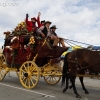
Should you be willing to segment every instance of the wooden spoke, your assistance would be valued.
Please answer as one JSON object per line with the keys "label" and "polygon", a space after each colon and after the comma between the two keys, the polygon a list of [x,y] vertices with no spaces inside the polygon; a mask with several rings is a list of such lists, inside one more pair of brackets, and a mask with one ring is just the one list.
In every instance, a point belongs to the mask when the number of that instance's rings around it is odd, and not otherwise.
{"label": "wooden spoke", "polygon": [[23,69],[25,69],[26,72],[27,70],[27,69],[25,65],[24,64]]}
{"label": "wooden spoke", "polygon": [[56,81],[58,80],[54,77],[52,78]]}
{"label": "wooden spoke", "polygon": [[25,84],[26,85],[28,81],[26,77]]}
{"label": "wooden spoke", "polygon": [[32,78],[30,79],[32,84],[33,86],[34,84]]}
{"label": "wooden spoke", "polygon": [[21,71],[24,73],[26,72],[22,69]]}
{"label": "wooden spoke", "polygon": [[46,78],[45,79],[47,80],[51,77],[49,76]]}
{"label": "wooden spoke", "polygon": [[28,85],[30,89],[30,78],[28,78]]}
{"label": "wooden spoke", "polygon": [[37,80],[34,76],[30,78],[32,78],[32,79],[36,81]]}
{"label": "wooden spoke", "polygon": [[23,81],[27,78],[25,77],[23,77],[22,80]]}

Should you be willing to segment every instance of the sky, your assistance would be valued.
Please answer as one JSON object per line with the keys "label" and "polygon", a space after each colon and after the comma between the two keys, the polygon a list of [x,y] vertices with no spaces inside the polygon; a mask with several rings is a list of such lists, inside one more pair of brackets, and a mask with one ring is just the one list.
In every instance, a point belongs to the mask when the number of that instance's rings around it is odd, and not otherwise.
{"label": "sky", "polygon": [[[39,11],[41,14],[40,19],[48,21],[48,20],[52,22],[51,26],[55,24],[57,28],[56,32],[58,35],[58,36],[63,38],[80,42],[92,45],[100,46],[100,0],[0,0],[0,48],[4,43],[4,37],[3,32],[12,30],[16,27],[18,23],[25,20],[25,17],[28,12],[29,16],[29,20],[33,17],[37,17]],[[77,44],[75,41],[74,44],[79,45],[86,46],[83,44]]]}

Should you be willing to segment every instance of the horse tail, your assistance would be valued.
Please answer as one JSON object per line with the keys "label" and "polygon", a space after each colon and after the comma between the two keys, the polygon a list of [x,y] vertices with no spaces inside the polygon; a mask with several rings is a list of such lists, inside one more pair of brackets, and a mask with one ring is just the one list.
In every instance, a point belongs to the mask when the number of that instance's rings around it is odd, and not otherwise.
{"label": "horse tail", "polygon": [[64,83],[65,85],[65,80],[67,76],[68,68],[68,63],[67,58],[69,53],[67,53],[64,58],[64,62],[62,74],[62,87]]}

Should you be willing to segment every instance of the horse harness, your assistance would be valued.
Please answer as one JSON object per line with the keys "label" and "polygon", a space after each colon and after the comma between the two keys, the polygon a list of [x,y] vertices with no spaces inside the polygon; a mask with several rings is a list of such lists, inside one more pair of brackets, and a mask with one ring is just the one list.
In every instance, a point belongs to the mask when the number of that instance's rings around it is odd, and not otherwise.
{"label": "horse harness", "polygon": [[[93,66],[98,65],[100,64],[100,62],[94,64],[90,66],[82,67],[84,66],[80,65],[77,57],[77,50],[75,50],[74,55],[75,55],[75,59],[73,60],[71,60],[72,56],[72,55],[69,56],[68,63],[75,63],[77,70],[78,71],[82,70],[87,69]],[[100,56],[100,53],[99,54]],[[100,58],[99,57],[99,59],[100,59]]]}

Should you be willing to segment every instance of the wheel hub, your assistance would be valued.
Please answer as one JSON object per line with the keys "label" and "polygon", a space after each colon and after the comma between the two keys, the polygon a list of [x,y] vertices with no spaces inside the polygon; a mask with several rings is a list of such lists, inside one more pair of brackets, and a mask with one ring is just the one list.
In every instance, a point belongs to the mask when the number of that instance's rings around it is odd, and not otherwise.
{"label": "wheel hub", "polygon": [[25,75],[23,76],[27,77],[31,77],[31,73],[29,72],[23,74]]}
{"label": "wheel hub", "polygon": [[24,76],[27,77],[28,77],[28,73],[24,73]]}

